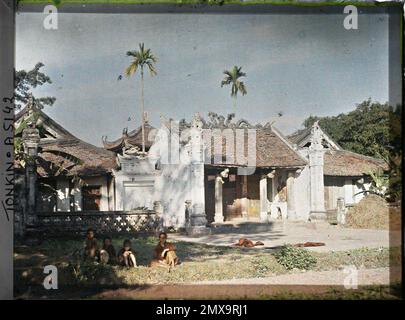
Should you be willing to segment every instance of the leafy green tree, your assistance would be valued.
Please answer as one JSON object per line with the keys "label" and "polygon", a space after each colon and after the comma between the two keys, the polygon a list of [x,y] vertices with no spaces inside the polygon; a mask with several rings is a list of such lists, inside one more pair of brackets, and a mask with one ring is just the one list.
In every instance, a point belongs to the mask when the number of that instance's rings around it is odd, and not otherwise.
{"label": "leafy green tree", "polygon": [[345,114],[342,113],[336,116],[324,117],[311,116],[306,119],[303,124],[307,128],[312,126],[315,121],[319,121],[319,125],[340,145],[345,149],[358,153],[383,159],[388,157],[390,142],[390,117],[394,109],[389,107],[387,103],[383,104],[377,102],[373,102],[369,99],[357,105],[355,110]]}
{"label": "leafy green tree", "polygon": [[247,95],[247,91],[243,81],[238,80],[243,77],[246,77],[246,73],[245,73],[241,71],[242,67],[235,66],[230,70],[226,70],[222,73],[226,75],[225,76],[221,83],[221,87],[229,85],[231,85],[231,96],[234,100],[233,99],[234,108],[236,108],[236,101],[238,92],[239,92],[243,95]]}
{"label": "leafy green tree", "polygon": [[303,124],[306,128],[310,127],[315,121],[319,121],[320,126],[324,130],[339,144],[345,149],[353,152],[382,159],[387,163],[389,169],[388,174],[379,172],[369,173],[373,179],[375,187],[379,190],[383,183],[388,181],[388,186],[384,192],[386,199],[392,201],[400,199],[402,192],[402,121],[402,106],[389,106],[388,103],[382,104],[378,102],[373,102],[369,99],[357,105],[355,110],[345,114],[343,113],[336,116],[326,117],[311,116],[306,119]]}
{"label": "leafy green tree", "polygon": [[[16,110],[21,109],[28,101],[33,88],[47,84],[53,84],[49,76],[39,70],[45,65],[39,61],[32,70],[27,71],[25,70],[20,70],[15,72],[15,102]],[[49,97],[39,97],[41,98],[32,97],[34,101],[36,108],[42,109],[46,106],[52,106],[57,98],[48,96]]]}
{"label": "leafy green tree", "polygon": [[141,111],[142,145],[142,152],[145,153],[145,139],[144,116],[145,118],[144,109],[144,68],[147,67],[152,77],[157,74],[154,64],[157,62],[157,59],[151,51],[151,49],[144,49],[144,43],[139,44],[139,45],[139,50],[131,51],[127,51],[127,56],[132,57],[132,61],[125,71],[125,75],[128,77],[136,73],[137,70],[140,69],[141,81]]}
{"label": "leafy green tree", "polygon": [[[32,89],[43,85],[52,83],[51,78],[39,70],[45,65],[39,61],[32,70],[27,71],[23,70],[15,71],[15,104],[17,111],[28,103],[32,103],[34,107],[32,113],[27,118],[22,120],[14,130],[14,159],[23,169],[28,164],[42,165],[42,167],[47,169],[47,173],[51,176],[59,176],[68,174],[70,169],[78,165],[82,164],[82,160],[68,153],[57,150],[40,150],[40,153],[35,157],[28,156],[24,150],[22,136],[22,132],[28,127],[30,123],[35,123],[41,137],[45,130],[42,124],[38,122],[39,114],[38,110],[42,110],[46,106],[52,106],[57,99],[54,97],[45,97],[35,98],[32,94]],[[45,158],[46,154],[53,154],[62,158],[61,163],[49,163]],[[71,181],[78,181],[80,185],[85,185],[84,181],[79,176],[73,175]],[[40,182],[39,186],[51,188],[47,184]]]}

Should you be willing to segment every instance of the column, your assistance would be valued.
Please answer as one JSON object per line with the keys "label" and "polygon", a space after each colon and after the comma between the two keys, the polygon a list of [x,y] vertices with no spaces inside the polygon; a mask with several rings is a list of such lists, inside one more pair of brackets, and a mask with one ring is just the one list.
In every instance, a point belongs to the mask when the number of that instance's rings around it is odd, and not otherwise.
{"label": "column", "polygon": [[295,172],[288,172],[287,185],[287,218],[290,219],[295,219],[296,217],[295,198],[295,188],[294,186]]}
{"label": "column", "polygon": [[69,184],[69,180],[62,179],[57,181],[56,187],[57,191],[57,211],[65,212],[69,212],[70,210],[70,201],[69,190],[70,192]]}
{"label": "column", "polygon": [[190,181],[192,208],[190,218],[190,225],[186,229],[188,234],[201,235],[209,233],[209,229],[207,227],[207,222],[205,210],[205,199],[204,176],[204,147],[202,137],[202,122],[200,116],[196,113],[190,132],[190,147],[191,153],[190,176]]}
{"label": "column", "polygon": [[37,177],[36,159],[38,152],[39,140],[40,142],[39,130],[35,126],[35,124],[29,123],[27,128],[23,130],[22,137],[24,149],[24,153],[28,156],[28,160],[25,169],[27,193],[27,216],[24,220],[26,224],[31,225],[35,223],[36,217],[36,199]]}
{"label": "column", "polygon": [[324,202],[324,176],[323,172],[324,158],[324,149],[322,143],[322,136],[321,131],[317,122],[312,126],[312,131],[311,144],[309,148],[309,158],[310,180],[310,200],[311,206],[310,215],[310,219],[315,220],[322,220],[326,219],[326,212]]}
{"label": "column", "polygon": [[215,209],[214,222],[216,223],[220,223],[224,222],[223,208],[223,204],[222,187],[223,181],[221,177],[217,176],[215,180]]}
{"label": "column", "polygon": [[260,181],[260,221],[263,222],[268,222],[268,207],[267,188],[267,177],[266,175],[262,175]]}
{"label": "column", "polygon": [[82,198],[81,187],[79,183],[77,182],[76,182],[73,190],[74,202],[74,211],[82,211]]}
{"label": "column", "polygon": [[247,175],[243,175],[242,178],[242,197],[241,201],[242,217],[244,220],[248,220],[248,206],[249,204],[247,196],[248,192],[248,177]]}

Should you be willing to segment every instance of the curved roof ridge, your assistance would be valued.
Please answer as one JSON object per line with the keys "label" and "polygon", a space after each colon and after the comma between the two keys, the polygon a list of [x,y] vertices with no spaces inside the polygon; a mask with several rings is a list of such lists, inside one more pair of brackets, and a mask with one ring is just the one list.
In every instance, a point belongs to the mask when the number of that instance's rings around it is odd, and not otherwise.
{"label": "curved roof ridge", "polygon": [[302,159],[307,163],[308,163],[308,161],[304,156],[299,153],[297,149],[293,147],[293,146],[287,138],[282,134],[280,130],[278,130],[275,126],[271,124],[270,127],[270,128],[286,145]]}

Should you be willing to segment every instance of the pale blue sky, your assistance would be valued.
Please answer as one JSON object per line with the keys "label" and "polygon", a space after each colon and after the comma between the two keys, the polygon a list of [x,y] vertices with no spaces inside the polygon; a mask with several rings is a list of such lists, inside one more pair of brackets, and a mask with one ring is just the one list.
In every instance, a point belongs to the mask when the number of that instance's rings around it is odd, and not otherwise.
{"label": "pale blue sky", "polygon": [[[346,30],[343,26],[344,15],[299,15],[273,14],[269,15],[171,14],[59,14],[59,30],[44,30],[42,22],[44,15],[40,13],[19,13],[16,19],[16,69],[31,69],[39,60],[45,64],[43,70],[53,79],[53,84],[34,91],[36,95],[51,95],[57,98],[53,107],[46,108],[45,112],[78,137],[97,145],[101,145],[101,135],[107,135],[110,140],[118,138],[125,126],[132,130],[139,122],[140,82],[138,77],[116,81],[130,61],[125,52],[136,49],[141,41],[154,52],[158,59],[156,66],[158,75],[152,78],[147,73],[145,84],[146,108],[152,125],[159,125],[159,114],[176,119],[191,118],[196,111],[204,115],[209,111],[225,114],[235,112],[238,118],[244,118],[252,122],[265,122],[276,119],[275,125],[284,133],[288,134],[300,128],[303,121],[309,115],[334,115],[352,110],[356,104],[370,97],[374,100],[384,102],[388,101],[388,15],[359,15],[359,30]],[[221,88],[222,70],[241,65],[248,76],[244,80],[248,91],[248,95],[238,97],[236,111],[231,101],[229,88]],[[276,116],[281,110],[284,114],[280,119]]]}

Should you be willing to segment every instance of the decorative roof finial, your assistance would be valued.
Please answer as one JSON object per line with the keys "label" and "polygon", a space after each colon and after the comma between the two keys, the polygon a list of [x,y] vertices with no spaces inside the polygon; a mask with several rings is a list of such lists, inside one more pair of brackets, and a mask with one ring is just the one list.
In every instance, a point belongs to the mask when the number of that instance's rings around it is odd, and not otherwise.
{"label": "decorative roof finial", "polygon": [[313,125],[311,131],[312,136],[311,137],[311,145],[312,149],[318,148],[321,149],[323,148],[322,143],[323,138],[319,125],[319,121],[316,121]]}
{"label": "decorative roof finial", "polygon": [[201,117],[198,111],[197,114],[196,112],[193,119],[192,126],[195,128],[202,128],[202,122]]}

